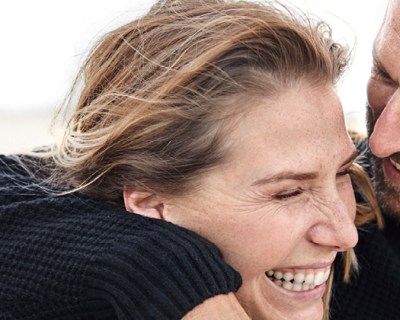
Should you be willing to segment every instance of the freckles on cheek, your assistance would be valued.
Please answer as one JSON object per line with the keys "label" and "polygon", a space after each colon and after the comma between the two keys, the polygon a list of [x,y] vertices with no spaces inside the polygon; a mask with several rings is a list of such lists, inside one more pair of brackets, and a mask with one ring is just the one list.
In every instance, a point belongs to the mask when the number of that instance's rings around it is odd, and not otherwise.
{"label": "freckles on cheek", "polygon": [[309,219],[306,215],[302,214],[302,211],[306,209],[303,207],[296,210],[298,212],[288,212],[283,207],[272,214],[265,222],[265,228],[260,231],[260,237],[265,238],[265,246],[263,249],[269,253],[265,256],[271,268],[279,265],[284,260],[294,251],[298,244],[304,236],[306,232]]}
{"label": "freckles on cheek", "polygon": [[220,224],[219,228],[213,226],[219,246],[228,262],[241,271],[245,269],[248,274],[252,270],[257,273],[262,273],[273,267],[282,260],[282,256],[289,250],[290,242],[288,238],[293,236],[292,227],[292,223],[283,215],[281,215],[277,212],[272,215],[260,213],[238,214],[237,219],[227,218]]}

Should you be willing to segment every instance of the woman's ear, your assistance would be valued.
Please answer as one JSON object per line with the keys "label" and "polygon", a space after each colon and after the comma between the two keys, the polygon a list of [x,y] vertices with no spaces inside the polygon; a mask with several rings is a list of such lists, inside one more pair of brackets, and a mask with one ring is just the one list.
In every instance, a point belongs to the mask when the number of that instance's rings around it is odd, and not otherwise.
{"label": "woman's ear", "polygon": [[163,214],[164,207],[163,203],[156,194],[146,191],[140,191],[133,188],[125,187],[123,193],[125,207],[127,211],[136,213],[147,217],[159,219],[164,219]]}

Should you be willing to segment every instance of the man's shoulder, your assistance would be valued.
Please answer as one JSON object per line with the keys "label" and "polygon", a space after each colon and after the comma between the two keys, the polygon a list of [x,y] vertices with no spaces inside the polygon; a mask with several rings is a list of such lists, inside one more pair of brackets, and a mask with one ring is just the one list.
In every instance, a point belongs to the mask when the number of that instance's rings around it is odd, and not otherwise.
{"label": "man's shoulder", "polygon": [[335,279],[333,298],[331,302],[331,320],[357,320],[372,319],[377,320],[400,319],[400,310],[398,307],[398,298],[400,294],[400,274],[398,271],[400,267],[400,257],[393,245],[392,241],[389,241],[385,235],[384,231],[371,224],[362,228],[359,233],[359,241],[355,249],[359,267],[357,272],[353,273],[349,283],[341,282],[340,271]]}

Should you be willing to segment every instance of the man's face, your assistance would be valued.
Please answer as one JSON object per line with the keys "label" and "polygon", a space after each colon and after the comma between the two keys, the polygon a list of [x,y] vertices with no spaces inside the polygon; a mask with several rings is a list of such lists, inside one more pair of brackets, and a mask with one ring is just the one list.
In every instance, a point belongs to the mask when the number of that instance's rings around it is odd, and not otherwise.
{"label": "man's face", "polygon": [[379,202],[385,213],[397,217],[400,221],[400,92],[399,88],[400,80],[400,0],[390,0],[385,19],[381,28],[374,42],[373,55],[374,60],[370,78],[368,84],[368,108],[367,112],[368,120],[368,131],[370,148],[373,154],[373,172],[375,187]]}

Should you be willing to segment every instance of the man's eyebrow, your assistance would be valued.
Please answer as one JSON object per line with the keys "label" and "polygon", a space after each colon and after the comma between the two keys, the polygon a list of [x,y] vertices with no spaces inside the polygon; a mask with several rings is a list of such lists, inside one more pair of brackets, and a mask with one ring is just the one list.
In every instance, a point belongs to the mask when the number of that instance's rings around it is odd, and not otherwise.
{"label": "man's eyebrow", "polygon": [[[302,173],[291,171],[283,171],[268,177],[262,178],[257,180],[250,185],[257,186],[266,184],[275,183],[284,180],[298,180],[296,181],[313,180],[319,176],[318,172],[306,172]],[[355,149],[346,159],[341,166],[354,162],[358,155],[357,151]]]}

